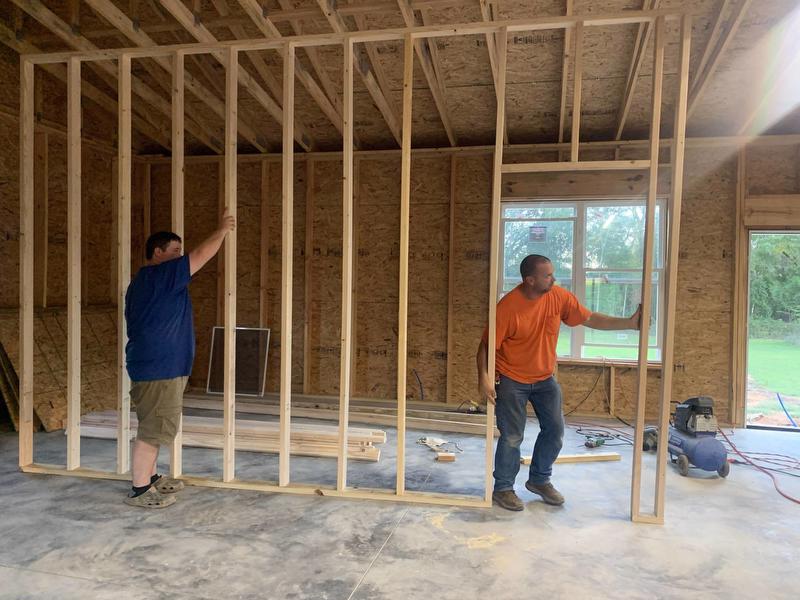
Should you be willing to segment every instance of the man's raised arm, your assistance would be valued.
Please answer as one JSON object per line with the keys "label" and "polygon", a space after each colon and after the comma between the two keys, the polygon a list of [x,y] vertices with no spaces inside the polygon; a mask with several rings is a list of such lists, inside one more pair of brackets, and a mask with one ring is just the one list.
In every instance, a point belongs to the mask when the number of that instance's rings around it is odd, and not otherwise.
{"label": "man's raised arm", "polygon": [[223,242],[226,235],[235,228],[235,221],[234,217],[228,214],[227,209],[220,221],[217,229],[207,238],[189,253],[190,274],[193,275],[198,271],[213,257],[217,254]]}

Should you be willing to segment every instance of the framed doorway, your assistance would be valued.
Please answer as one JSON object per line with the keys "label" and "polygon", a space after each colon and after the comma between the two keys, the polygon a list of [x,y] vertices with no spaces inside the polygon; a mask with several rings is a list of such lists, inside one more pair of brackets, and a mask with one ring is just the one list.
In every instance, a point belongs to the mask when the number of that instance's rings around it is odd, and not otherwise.
{"label": "framed doorway", "polygon": [[747,427],[773,428],[800,431],[800,231],[750,230],[748,237],[748,299],[746,337],[745,423]]}

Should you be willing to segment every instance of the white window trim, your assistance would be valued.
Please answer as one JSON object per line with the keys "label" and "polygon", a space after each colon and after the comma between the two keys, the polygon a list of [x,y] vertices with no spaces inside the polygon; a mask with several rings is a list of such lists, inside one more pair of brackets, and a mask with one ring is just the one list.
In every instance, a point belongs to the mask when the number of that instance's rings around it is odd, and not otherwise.
{"label": "white window trim", "polygon": [[[585,217],[586,207],[590,205],[617,206],[646,204],[646,198],[641,196],[605,196],[603,197],[527,198],[506,198],[501,201],[500,235],[501,239],[498,271],[498,301],[503,297],[505,254],[505,226],[507,222],[536,221],[573,221],[573,256],[580,255],[581,261],[573,261],[571,286],[573,292],[581,302],[585,303],[585,286],[586,272],[620,272],[624,271],[642,272],[638,269],[601,269],[586,268],[584,264]],[[663,310],[665,298],[665,287],[666,253],[668,214],[668,200],[666,196],[657,196],[656,201],[661,213],[659,238],[660,246],[656,252],[661,258],[661,265],[653,267],[653,274],[658,274],[659,292],[657,299],[659,309]],[[529,217],[504,218],[505,208],[554,208],[561,206],[574,206],[575,216],[533,219]],[[586,344],[584,340],[584,327],[570,328],[570,355],[557,357],[564,360],[583,361],[624,362],[628,359],[592,358],[584,358],[575,354],[576,349],[582,349],[583,345],[600,346],[599,344]],[[656,366],[661,364],[664,318],[658,320],[655,346],[647,346],[658,350],[658,358],[647,362]],[[627,348],[631,345],[620,345]]]}

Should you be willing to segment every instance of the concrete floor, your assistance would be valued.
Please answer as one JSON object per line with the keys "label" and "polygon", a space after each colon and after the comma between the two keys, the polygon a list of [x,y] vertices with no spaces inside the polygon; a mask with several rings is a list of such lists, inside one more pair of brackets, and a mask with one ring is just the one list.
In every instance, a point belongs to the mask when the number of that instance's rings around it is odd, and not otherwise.
{"label": "concrete floor", "polygon": [[[518,491],[527,509],[517,514],[498,509],[464,509],[199,488],[184,489],[175,505],[163,511],[136,510],[121,503],[128,486],[125,482],[21,474],[17,469],[17,435],[2,432],[0,442],[0,598],[116,599],[161,598],[431,599],[614,598],[795,598],[800,548],[800,508],[779,496],[766,475],[734,464],[728,480],[694,474],[684,479],[672,468],[667,475],[667,525],[637,525],[629,522],[630,447],[614,447],[623,455],[620,463],[557,465],[553,481],[568,499],[564,508],[548,507],[524,489],[525,470],[518,477]],[[408,488],[477,493],[481,489],[482,439],[459,437],[464,452],[454,464],[435,464],[429,450],[414,443],[423,432],[408,431]],[[780,452],[800,457],[800,434],[744,430],[733,436],[741,449]],[[379,464],[350,464],[350,483],[394,485],[393,430],[386,428],[390,438]],[[297,481],[335,482],[334,460],[292,458],[292,478]],[[277,458],[241,452],[236,455],[240,477],[275,478]],[[185,472],[220,476],[221,451],[184,449]],[[84,467],[108,468],[113,464],[114,442],[82,440]],[[62,433],[36,435],[36,461],[64,463],[65,438]],[[784,491],[800,497],[800,478],[780,476]],[[563,453],[580,452],[582,438],[569,430]],[[529,451],[537,429],[532,421],[525,444]],[[651,475],[652,455],[645,462]]]}

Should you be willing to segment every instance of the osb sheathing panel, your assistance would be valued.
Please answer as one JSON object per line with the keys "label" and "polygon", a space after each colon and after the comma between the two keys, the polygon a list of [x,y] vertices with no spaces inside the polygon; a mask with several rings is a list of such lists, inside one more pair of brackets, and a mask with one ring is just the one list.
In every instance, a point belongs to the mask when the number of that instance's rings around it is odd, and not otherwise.
{"label": "osb sheathing panel", "polygon": [[[82,240],[81,249],[82,277],[86,278],[84,304],[108,303],[110,295],[110,274],[111,170],[109,157],[84,146],[82,153]],[[66,304],[67,274],[66,147],[62,136],[48,135],[48,266],[47,297],[48,305],[62,305]],[[4,144],[0,156],[3,166],[2,205],[3,225],[2,260],[4,279],[10,284],[3,286],[0,306],[17,306],[19,301],[18,282],[19,272],[19,201],[18,170],[19,140],[17,127],[11,128],[4,119],[0,124],[0,143]],[[35,165],[36,170],[42,165]]]}
{"label": "osb sheathing panel", "polygon": [[[267,375],[267,391],[278,392],[280,384],[281,288],[282,222],[282,203],[281,199],[282,179],[282,167],[280,163],[270,163],[267,200],[268,204],[268,243],[269,265],[267,284],[267,302],[268,312],[265,327],[271,328]],[[302,390],[303,372],[303,346],[304,270],[303,257],[305,225],[305,186],[306,178],[305,165],[298,162],[295,166],[294,179],[293,245],[292,308],[293,319],[292,336],[292,386],[295,391]]]}
{"label": "osb sheathing panel", "polygon": [[[36,310],[34,317],[34,411],[41,420],[46,432],[64,428],[67,414],[66,400],[67,382],[67,323],[66,308]],[[110,307],[84,308],[81,320],[81,413],[116,408],[116,338],[115,309]],[[0,338],[14,365],[19,371],[18,316],[15,311],[3,311],[0,315]]]}
{"label": "osb sheathing panel", "polygon": [[591,368],[568,366],[559,366],[556,377],[562,384],[562,401],[564,413],[575,410],[581,413],[603,413],[608,411],[608,370],[598,368]]}
{"label": "osb sheathing panel", "polygon": [[[740,27],[730,42],[713,78],[709,82],[694,117],[695,125],[703,124],[702,131],[711,135],[721,132],[730,132],[732,127],[736,128],[753,109],[762,94],[754,94],[754,90],[765,92],[774,75],[782,72],[787,76],[788,57],[790,53],[780,49],[780,42],[775,33],[778,27],[784,27],[784,35],[791,35],[792,19],[796,19],[797,3],[793,0],[774,0],[770,2],[751,2],[742,18]],[[747,81],[748,85],[742,85],[742,81]]]}
{"label": "osb sheathing panel", "polygon": [[83,286],[87,291],[83,299],[84,304],[107,304],[111,299],[111,275],[110,271],[112,246],[112,228],[117,224],[112,222],[112,202],[117,202],[112,196],[112,167],[111,154],[98,152],[84,145],[82,152],[82,175],[81,179],[82,209],[82,233],[82,277],[87,279]]}
{"label": "osb sheathing panel", "polygon": [[453,295],[452,330],[450,364],[450,395],[446,401],[460,403],[467,400],[475,400],[477,395],[475,361],[475,355],[481,334],[487,322],[488,310],[489,277],[490,211],[492,163],[491,155],[458,158],[456,168],[455,220],[453,266]]}
{"label": "osb sheathing panel", "polygon": [[783,194],[800,193],[800,146],[781,146],[772,148],[768,147],[759,148],[754,147],[747,150],[747,190],[750,195]]}
{"label": "osb sheathing panel", "polygon": [[681,225],[681,238],[678,274],[675,340],[675,370],[673,388],[673,400],[680,400],[692,395],[704,394],[715,398],[715,411],[721,420],[727,421],[730,389],[730,355],[732,280],[734,260],[733,243],[736,179],[736,161],[726,149],[688,149],[687,154]]}
{"label": "osb sheathing panel", "polygon": [[[589,172],[509,174],[503,178],[503,197],[524,199],[549,196],[554,197],[577,196],[590,197],[614,195],[625,196],[646,196],[648,188],[648,176],[646,171],[619,171],[615,172],[595,173]],[[670,169],[660,169],[658,190],[658,194],[668,194],[670,187]],[[582,156],[582,160],[590,158]]]}
{"label": "osb sheathing panel", "polygon": [[16,123],[0,118],[0,263],[5,284],[0,287],[0,307],[18,307],[19,299],[19,199],[19,154],[18,149],[19,131]]}

